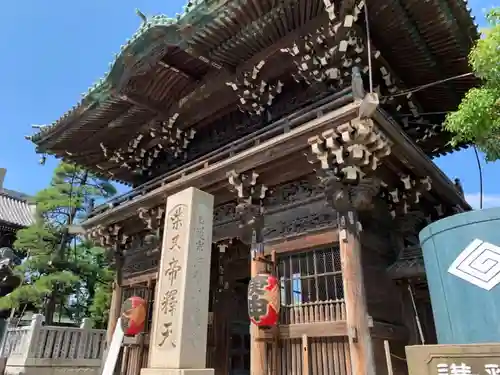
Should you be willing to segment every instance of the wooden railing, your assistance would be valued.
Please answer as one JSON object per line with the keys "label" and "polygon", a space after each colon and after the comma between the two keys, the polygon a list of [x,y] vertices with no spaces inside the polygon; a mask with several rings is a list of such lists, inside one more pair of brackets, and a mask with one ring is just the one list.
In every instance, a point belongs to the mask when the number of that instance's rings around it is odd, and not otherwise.
{"label": "wooden railing", "polygon": [[281,318],[280,325],[310,323],[336,321],[342,321],[346,319],[345,304],[343,299],[341,300],[333,300],[302,303],[298,304],[284,305],[281,306]]}
{"label": "wooden railing", "polygon": [[[346,310],[344,299],[297,303],[281,306],[280,315],[280,343],[277,348],[269,340],[266,345],[267,350],[266,361],[267,370],[265,375],[302,375],[306,374],[317,375],[349,375],[351,371],[347,334],[345,330]],[[300,337],[296,336],[300,330]]]}

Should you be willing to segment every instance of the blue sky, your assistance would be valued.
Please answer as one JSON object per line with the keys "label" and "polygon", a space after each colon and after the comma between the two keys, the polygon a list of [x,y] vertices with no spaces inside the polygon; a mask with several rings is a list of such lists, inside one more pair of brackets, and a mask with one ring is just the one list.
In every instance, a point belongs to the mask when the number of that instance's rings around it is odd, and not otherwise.
{"label": "blue sky", "polygon": [[[32,194],[46,186],[57,161],[49,159],[45,166],[40,166],[32,144],[23,137],[33,133],[31,125],[50,123],[58,118],[79,100],[82,93],[106,71],[108,64],[125,40],[131,36],[140,24],[140,20],[133,10],[138,8],[147,15],[162,13],[173,15],[181,10],[186,0],[153,1],[149,0],[89,0],[83,1],[53,0],[49,2],[37,0],[18,0],[2,4],[3,19],[0,23],[0,47],[2,51],[0,61],[0,167],[8,168],[4,187]],[[473,151],[467,150],[436,160],[437,164],[452,178],[459,177],[473,205],[477,204],[479,188],[478,173]],[[500,205],[500,162],[487,164],[483,162],[485,197],[485,205]],[[480,25],[484,23],[484,9],[500,5],[500,0],[468,0]]]}

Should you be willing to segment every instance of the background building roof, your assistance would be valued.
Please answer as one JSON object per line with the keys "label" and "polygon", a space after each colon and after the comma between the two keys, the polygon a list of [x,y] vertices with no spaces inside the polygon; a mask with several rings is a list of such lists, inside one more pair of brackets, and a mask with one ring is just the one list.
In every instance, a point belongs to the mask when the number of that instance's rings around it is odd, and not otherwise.
{"label": "background building roof", "polygon": [[[9,192],[4,189],[0,192],[0,221],[12,225],[25,227],[31,225],[34,221],[34,217],[32,207],[27,200],[22,200],[9,194],[10,190]],[[18,194],[20,193],[14,192]]]}
{"label": "background building roof", "polygon": [[20,227],[26,227],[30,225],[34,222],[34,205],[29,203],[29,196],[23,193],[3,188],[3,183],[6,172],[6,168],[0,168],[0,223]]}

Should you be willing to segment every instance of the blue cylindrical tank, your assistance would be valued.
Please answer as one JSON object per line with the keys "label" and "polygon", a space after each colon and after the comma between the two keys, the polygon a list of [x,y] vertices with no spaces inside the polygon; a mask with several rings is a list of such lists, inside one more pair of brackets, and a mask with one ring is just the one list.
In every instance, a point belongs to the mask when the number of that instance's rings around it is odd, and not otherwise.
{"label": "blue cylindrical tank", "polygon": [[439,344],[463,344],[500,342],[500,207],[457,214],[435,222],[424,228],[419,234],[424,260]]}

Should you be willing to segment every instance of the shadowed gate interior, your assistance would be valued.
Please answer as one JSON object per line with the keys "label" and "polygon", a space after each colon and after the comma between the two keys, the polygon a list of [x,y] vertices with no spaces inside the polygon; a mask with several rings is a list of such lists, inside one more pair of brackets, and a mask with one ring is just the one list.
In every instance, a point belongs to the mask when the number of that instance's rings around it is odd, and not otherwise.
{"label": "shadowed gate interior", "polygon": [[[302,337],[295,337],[291,329],[286,328],[313,323],[326,323],[345,320],[345,309],[339,248],[330,245],[305,250],[279,253],[277,257],[281,296],[280,329],[290,334],[282,334],[277,346],[273,346],[272,341],[267,341],[265,364],[267,374],[283,375],[287,374],[297,375],[302,374],[304,364],[310,368],[310,374],[349,374],[349,353],[346,339],[325,331],[323,336],[316,333],[305,343]],[[214,369],[217,375],[250,375],[250,325],[247,309],[247,290],[250,277],[250,254],[248,246],[235,239],[227,246],[213,246],[212,252],[207,350],[207,366]],[[125,339],[117,367],[122,375],[139,375],[141,367],[147,367],[149,343],[149,336],[155,295],[154,291],[155,279],[149,281],[124,287],[122,295],[123,300],[134,295],[145,298],[148,302],[148,320],[144,335]],[[270,331],[263,331],[265,335],[270,335]]]}

